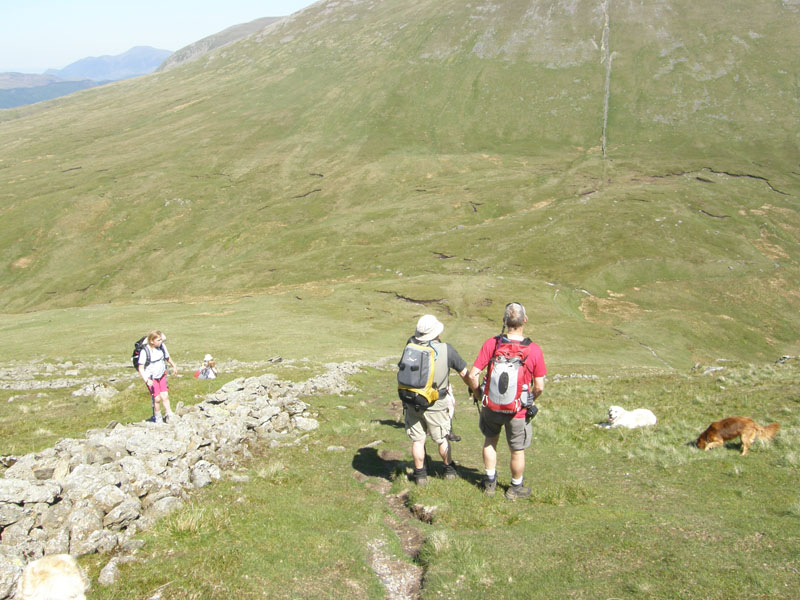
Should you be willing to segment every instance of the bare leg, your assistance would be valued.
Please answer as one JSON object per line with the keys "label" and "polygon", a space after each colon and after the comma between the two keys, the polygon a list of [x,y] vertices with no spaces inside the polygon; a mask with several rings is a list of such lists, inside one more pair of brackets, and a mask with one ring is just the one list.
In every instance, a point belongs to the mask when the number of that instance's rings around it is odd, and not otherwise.
{"label": "bare leg", "polygon": [[412,442],[411,451],[415,469],[421,469],[424,467],[425,455],[425,441],[419,442]]}
{"label": "bare leg", "polygon": [[172,413],[170,406],[168,395],[168,391],[165,391],[160,394],[163,407],[164,407],[164,411],[166,415],[171,415]]}
{"label": "bare leg", "polygon": [[440,456],[445,464],[451,464],[452,462],[451,454],[449,445],[447,441],[444,441],[438,448]]}
{"label": "bare leg", "polygon": [[483,449],[483,459],[485,470],[496,470],[497,460],[497,455],[496,448],[498,441],[498,436],[493,438],[485,438]]}
{"label": "bare leg", "polygon": [[153,396],[153,406],[154,422],[159,423],[163,423],[163,417],[161,409],[161,399],[160,395]]}
{"label": "bare leg", "polygon": [[511,455],[510,466],[512,478],[516,480],[523,479],[525,467],[525,454],[523,449],[518,451],[511,451]]}

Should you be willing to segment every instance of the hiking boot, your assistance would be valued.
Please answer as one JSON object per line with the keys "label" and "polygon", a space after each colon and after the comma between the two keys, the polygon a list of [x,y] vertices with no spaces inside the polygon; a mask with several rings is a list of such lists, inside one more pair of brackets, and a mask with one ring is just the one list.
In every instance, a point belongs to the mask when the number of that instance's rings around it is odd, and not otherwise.
{"label": "hiking boot", "polygon": [[458,478],[458,474],[454,463],[452,461],[450,464],[444,465],[444,479],[449,480],[454,480]]}
{"label": "hiking boot", "polygon": [[493,478],[484,477],[483,482],[483,486],[485,494],[490,497],[494,496],[496,489],[497,480],[496,476]]}
{"label": "hiking boot", "polygon": [[415,469],[414,474],[414,478],[417,486],[422,487],[428,484],[427,472],[424,469],[420,470]]}
{"label": "hiking boot", "polygon": [[505,493],[505,497],[510,500],[514,500],[522,498],[528,498],[531,494],[531,488],[522,484],[518,485],[513,485],[508,487]]}
{"label": "hiking boot", "polygon": [[445,436],[447,440],[454,442],[460,442],[462,438],[454,432],[450,431],[452,432],[449,433]]}
{"label": "hiking boot", "polygon": [[157,413],[154,418],[156,424],[163,424],[164,422],[163,418],[161,414],[162,413]]}

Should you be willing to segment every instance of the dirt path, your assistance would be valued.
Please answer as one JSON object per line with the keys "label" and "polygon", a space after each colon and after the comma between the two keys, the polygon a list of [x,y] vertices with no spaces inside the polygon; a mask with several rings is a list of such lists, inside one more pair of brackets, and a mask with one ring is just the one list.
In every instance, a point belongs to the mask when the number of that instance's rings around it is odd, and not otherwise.
{"label": "dirt path", "polygon": [[[383,522],[395,533],[403,549],[404,557],[394,557],[387,549],[388,541],[380,538],[368,541],[369,552],[368,557],[370,566],[386,589],[388,598],[392,600],[414,600],[419,599],[424,579],[424,568],[416,563],[425,539],[420,520],[409,505],[408,489],[398,494],[390,494],[392,476],[404,463],[402,451],[383,450],[374,454],[378,460],[372,462],[376,467],[367,472],[356,470],[353,475],[368,488],[384,496],[389,511]],[[375,452],[371,447],[361,448],[361,452]]]}

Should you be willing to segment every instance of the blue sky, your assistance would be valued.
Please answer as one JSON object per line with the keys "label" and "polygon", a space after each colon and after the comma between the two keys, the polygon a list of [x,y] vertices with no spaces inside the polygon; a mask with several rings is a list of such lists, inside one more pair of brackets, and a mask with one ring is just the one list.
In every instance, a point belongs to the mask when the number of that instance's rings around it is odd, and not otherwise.
{"label": "blue sky", "polygon": [[174,51],[202,38],[231,26],[263,17],[289,15],[311,4],[312,0],[25,0],[0,0],[0,72],[40,73],[49,68],[59,69],[85,57],[121,54],[134,46],[149,46]]}

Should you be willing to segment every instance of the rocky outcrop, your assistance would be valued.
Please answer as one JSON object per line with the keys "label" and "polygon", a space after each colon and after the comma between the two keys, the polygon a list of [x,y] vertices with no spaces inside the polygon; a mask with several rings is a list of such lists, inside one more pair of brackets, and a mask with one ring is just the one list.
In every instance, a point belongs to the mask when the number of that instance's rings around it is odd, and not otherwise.
{"label": "rocky outcrop", "polygon": [[96,552],[126,551],[137,545],[131,536],[153,525],[156,520],[181,505],[190,491],[209,485],[246,455],[248,444],[260,442],[275,445],[298,442],[318,427],[317,416],[303,399],[316,393],[341,393],[351,389],[346,379],[367,363],[326,364],[326,372],[301,383],[281,381],[271,374],[233,380],[195,406],[176,408],[177,418],[171,423],[110,424],[104,429],[89,430],[84,439],[62,439],[53,448],[19,457],[4,457],[10,466],[0,480],[0,599],[10,598],[25,564],[46,555],[67,553],[76,556]]}

